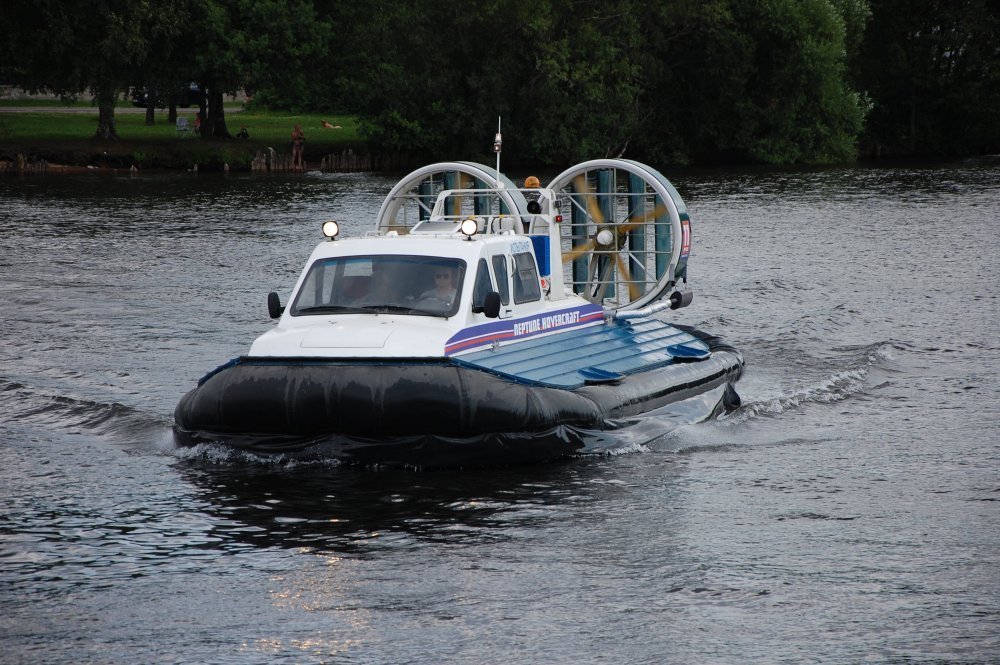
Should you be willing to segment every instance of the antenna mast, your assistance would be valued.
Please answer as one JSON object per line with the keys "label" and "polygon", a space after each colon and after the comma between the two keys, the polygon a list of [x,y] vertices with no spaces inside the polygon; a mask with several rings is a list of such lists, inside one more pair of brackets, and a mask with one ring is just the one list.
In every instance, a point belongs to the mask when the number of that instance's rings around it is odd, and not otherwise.
{"label": "antenna mast", "polygon": [[494,141],[493,149],[496,154],[496,186],[498,189],[502,187],[500,167],[500,160],[502,141],[501,130],[501,117],[498,115],[498,126]]}

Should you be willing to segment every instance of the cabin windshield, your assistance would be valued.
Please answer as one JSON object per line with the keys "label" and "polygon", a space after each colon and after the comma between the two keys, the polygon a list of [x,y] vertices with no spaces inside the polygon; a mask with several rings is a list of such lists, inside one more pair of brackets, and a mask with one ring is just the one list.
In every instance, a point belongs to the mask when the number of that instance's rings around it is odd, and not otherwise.
{"label": "cabin windshield", "polygon": [[385,313],[449,317],[457,313],[467,264],[458,258],[399,255],[366,255],[320,259],[312,264],[291,306],[291,316],[363,313],[381,314]]}

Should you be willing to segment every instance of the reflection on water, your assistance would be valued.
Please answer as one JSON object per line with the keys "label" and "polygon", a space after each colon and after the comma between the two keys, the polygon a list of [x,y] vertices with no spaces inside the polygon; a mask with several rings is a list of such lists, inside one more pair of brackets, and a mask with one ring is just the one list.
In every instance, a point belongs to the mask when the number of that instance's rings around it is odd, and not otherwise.
{"label": "reflection on water", "polygon": [[200,496],[212,505],[211,514],[233,522],[232,528],[221,528],[218,532],[232,542],[262,547],[298,548],[304,551],[354,553],[401,548],[416,548],[432,544],[485,544],[502,537],[505,530],[524,528],[554,516],[567,496],[581,501],[580,486],[587,483],[588,467],[566,462],[517,468],[513,470],[414,472],[410,470],[370,471],[347,467],[338,468],[335,463],[291,464],[235,464],[230,460],[247,456],[214,449],[185,463],[182,471],[185,478],[204,490]]}

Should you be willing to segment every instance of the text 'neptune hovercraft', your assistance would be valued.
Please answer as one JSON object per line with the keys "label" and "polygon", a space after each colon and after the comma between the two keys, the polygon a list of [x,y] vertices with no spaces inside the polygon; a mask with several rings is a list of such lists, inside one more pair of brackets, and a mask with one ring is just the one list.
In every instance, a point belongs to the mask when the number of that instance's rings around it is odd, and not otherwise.
{"label": "text 'neptune hovercraft'", "polygon": [[284,308],[274,292],[268,295],[268,308],[277,325],[254,342],[248,353],[207,374],[175,407],[175,434],[181,444],[213,442],[268,452],[314,451],[350,462],[424,467],[508,463],[608,450],[608,433],[627,427],[640,416],[688,409],[688,421],[703,419],[739,404],[734,386],[744,366],[738,351],[699,331],[665,322],[661,313],[691,303],[686,271],[692,233],[688,213],[674,187],[657,171],[631,160],[605,159],[580,163],[542,187],[533,177],[520,189],[497,169],[469,162],[435,163],[412,172],[392,189],[379,212],[374,235],[342,239],[337,222],[323,224],[327,239],[314,249]]}

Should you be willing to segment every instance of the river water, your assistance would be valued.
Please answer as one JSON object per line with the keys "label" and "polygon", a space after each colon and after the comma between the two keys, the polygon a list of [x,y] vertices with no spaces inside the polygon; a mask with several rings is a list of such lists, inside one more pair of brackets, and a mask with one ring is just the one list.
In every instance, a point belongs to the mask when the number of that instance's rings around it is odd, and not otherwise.
{"label": "river water", "polygon": [[738,387],[745,405],[721,421],[682,426],[628,454],[480,471],[367,471],[322,460],[292,463],[259,459],[217,448],[177,449],[170,434],[173,406],[204,372],[241,353],[269,326],[264,295],[274,289],[286,297],[326,218],[344,219],[347,234],[365,231],[394,180],[383,176],[310,174],[293,179],[181,174],[0,179],[0,662],[432,663],[1000,663],[1000,257],[1000,161],[982,161],[925,167],[683,173],[674,179],[696,224],[690,274],[697,298],[676,320],[722,336],[743,351],[749,368]]}

